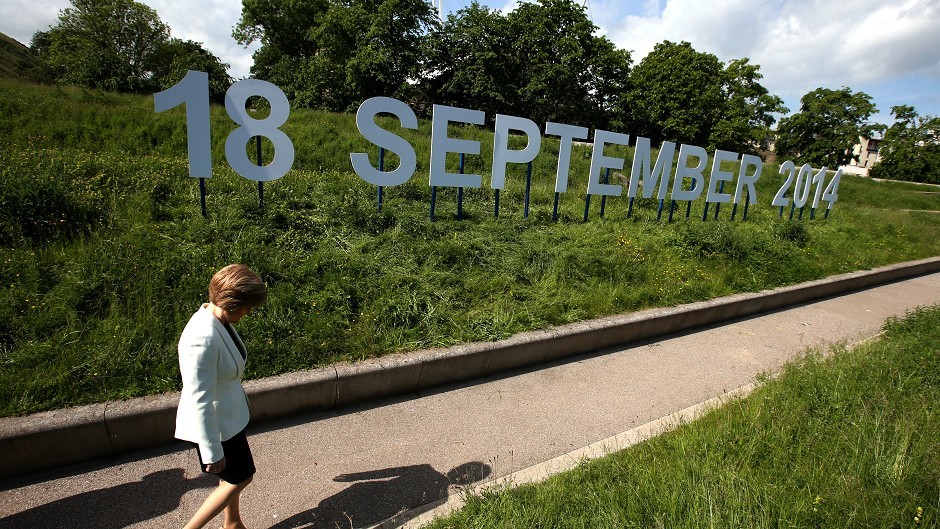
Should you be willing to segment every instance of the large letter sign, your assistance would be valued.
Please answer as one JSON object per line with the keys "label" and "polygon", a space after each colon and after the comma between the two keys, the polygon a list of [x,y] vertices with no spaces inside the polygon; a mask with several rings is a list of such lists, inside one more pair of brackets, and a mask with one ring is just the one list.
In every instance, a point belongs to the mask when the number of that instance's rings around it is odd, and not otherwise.
{"label": "large letter sign", "polygon": [[446,157],[448,153],[480,154],[480,143],[476,141],[453,138],[448,137],[448,127],[451,122],[460,122],[470,124],[483,125],[486,115],[481,111],[477,111],[454,107],[439,105],[433,105],[431,154],[429,183],[432,186],[480,188],[482,185],[482,176],[473,174],[458,174],[446,172]]}
{"label": "large letter sign", "polygon": [[[680,148],[678,164],[673,185],[672,199],[679,201],[693,201],[701,194],[705,184],[705,178],[703,174],[704,169],[707,165],[708,157],[706,150],[700,147],[683,144]],[[688,178],[692,178],[692,187],[689,191],[684,189],[684,181]],[[699,161],[693,168],[688,165],[689,158],[694,158]]]}
{"label": "large letter sign", "polygon": [[[496,189],[503,189],[505,184],[506,163],[527,163],[534,160],[541,147],[541,136],[537,125],[532,120],[501,114],[497,114],[495,125],[491,188]],[[515,151],[508,148],[509,130],[517,130],[525,133],[527,137],[527,145],[523,150]]]}
{"label": "large letter sign", "polygon": [[560,142],[556,178],[555,193],[563,193],[567,191],[570,168],[570,161],[573,139],[587,139],[589,132],[588,128],[549,122],[546,125],[546,134],[558,136],[561,138]]}
{"label": "large letter sign", "polygon": [[[716,149],[708,172],[709,154],[703,147],[682,144],[676,154],[676,143],[664,141],[654,164],[650,138],[636,137],[626,197],[632,199],[657,197],[661,211],[668,194],[673,201],[693,202],[705,193],[705,220],[709,204],[757,204],[756,184],[762,173],[763,161],[757,156]],[[233,84],[226,93],[225,106],[229,116],[238,126],[225,141],[226,160],[239,175],[258,182],[273,181],[285,175],[293,164],[295,152],[291,139],[279,128],[287,122],[291,109],[285,94],[273,84],[249,78]],[[397,155],[401,163],[391,172],[373,166],[366,152],[349,153],[352,168],[364,181],[380,187],[379,200],[381,206],[381,187],[403,185],[415,174],[418,162],[415,148],[407,140],[375,123],[379,113],[397,117],[402,128],[418,129],[417,115],[406,103],[387,97],[372,97],[361,104],[356,115],[356,124],[363,138],[380,149]],[[208,74],[191,70],[178,84],[154,95],[155,111],[160,112],[183,105],[186,109],[189,176],[202,179],[212,177]],[[428,184],[433,187],[482,188],[482,175],[446,172],[448,154],[481,154],[480,142],[450,136],[449,124],[484,125],[486,116],[483,111],[440,105],[433,105]],[[491,180],[498,211],[499,191],[505,188],[507,163],[530,164],[540,152],[542,139],[538,124],[525,118],[497,113],[495,120]],[[826,167],[816,171],[807,163],[798,169],[793,161],[785,161],[778,171],[787,177],[771,201],[772,206],[794,210],[810,206],[813,213],[825,200],[827,216],[838,198],[841,170],[826,184]],[[590,168],[587,177],[587,195],[622,197],[624,186],[600,181],[605,170],[623,170],[627,160],[603,154],[607,145],[629,146],[630,135],[595,129]],[[591,132],[586,128],[547,121],[543,133],[560,138],[555,179],[555,216],[557,220],[558,195],[567,191],[574,140],[586,140]],[[246,143],[255,138],[266,137],[275,147],[275,158],[266,166],[252,163],[246,152]],[[245,107],[250,97],[262,97],[270,103],[270,113],[265,119],[255,119]],[[522,133],[528,141],[523,149],[510,149],[510,133]],[[531,179],[531,165],[526,184],[526,215]],[[722,167],[731,163],[739,163],[737,174]],[[726,191],[726,183],[735,187]]]}
{"label": "large letter sign", "polygon": [[356,121],[358,129],[365,139],[399,156],[400,164],[398,168],[391,172],[380,171],[371,165],[368,154],[362,153],[351,153],[350,158],[355,172],[364,180],[374,185],[383,186],[395,186],[407,182],[415,172],[417,165],[416,154],[412,145],[402,138],[379,127],[375,122],[375,117],[380,113],[388,113],[397,116],[403,128],[418,129],[417,117],[410,107],[401,101],[385,97],[376,97],[367,100],[361,104],[357,113]]}
{"label": "large letter sign", "polygon": [[168,89],[154,95],[155,111],[162,112],[184,104],[186,108],[187,138],[189,161],[189,176],[195,178],[210,178],[212,174],[210,130],[209,121],[210,117],[208,73],[204,72],[188,71],[186,75],[179,83]]}
{"label": "large letter sign", "polygon": [[655,165],[652,169],[650,139],[638,136],[635,148],[634,157],[630,181],[629,195],[631,198],[636,197],[638,185],[641,179],[643,186],[642,197],[650,199],[653,195],[654,189],[658,187],[657,199],[662,200],[666,197],[668,190],[669,172],[672,166],[675,154],[675,144],[671,142],[663,142]]}
{"label": "large letter sign", "polygon": [[[734,204],[741,204],[741,195],[745,185],[747,185],[749,201],[752,205],[757,203],[755,184],[759,178],[762,172],[763,163],[760,157],[746,154],[742,158],[734,198]],[[749,167],[754,168],[753,174],[749,175],[747,173]]]}
{"label": "large letter sign", "polygon": [[717,150],[714,155],[712,168],[706,200],[710,203],[730,203],[733,197],[729,194],[725,194],[720,191],[725,181],[731,181],[734,177],[733,173],[721,169],[722,162],[736,162],[738,158],[737,153],[720,150]]}
{"label": "large letter sign", "polygon": [[[232,120],[239,125],[228,137],[225,144],[226,157],[231,167],[238,173],[248,179],[261,182],[275,180],[285,175],[290,169],[293,163],[295,154],[293,145],[289,137],[279,129],[288,119],[290,110],[289,102],[283,92],[273,84],[255,79],[247,79],[233,84],[225,95],[225,107]],[[247,158],[246,143],[255,136],[267,137],[275,145],[275,158],[268,166],[255,165]],[[249,116],[245,106],[251,96],[261,96],[270,102],[270,113],[265,119],[259,120]]]}
{"label": "large letter sign", "polygon": [[596,130],[593,148],[593,152],[588,183],[588,194],[620,196],[622,192],[622,186],[618,185],[602,184],[598,181],[604,168],[609,168],[622,171],[625,162],[623,159],[610,157],[603,154],[604,148],[607,144],[617,144],[625,146],[629,145],[629,136],[603,130]]}
{"label": "large letter sign", "polygon": [[[290,109],[289,103],[283,92],[276,86],[265,81],[247,79],[235,83],[226,91],[225,104],[229,117],[239,126],[227,138],[225,146],[226,157],[231,167],[243,177],[260,182],[275,180],[285,175],[291,168],[294,158],[294,147],[289,137],[278,128],[288,120]],[[211,156],[208,87],[208,74],[204,72],[188,71],[186,76],[176,85],[154,95],[155,111],[161,112],[185,104],[191,177],[211,178]],[[254,165],[247,158],[246,144],[254,136],[267,137],[275,145],[275,158],[269,166]],[[270,113],[267,118],[259,120],[250,116],[245,107],[248,99],[255,96],[267,99],[270,105]]]}

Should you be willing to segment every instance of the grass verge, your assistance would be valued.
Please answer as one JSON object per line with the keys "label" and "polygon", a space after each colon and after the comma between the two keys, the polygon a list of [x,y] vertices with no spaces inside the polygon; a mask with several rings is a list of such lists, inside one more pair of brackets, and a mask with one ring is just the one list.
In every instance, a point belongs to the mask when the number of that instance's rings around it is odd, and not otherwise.
{"label": "grass verge", "polygon": [[582,464],[543,483],[468,496],[467,507],[430,525],[429,529],[526,527],[643,528],[742,528],[821,527],[896,528],[937,527],[940,522],[940,415],[937,405],[940,388],[940,304],[887,321],[883,337],[850,350],[844,348],[825,358],[816,353],[786,367],[780,377],[767,380],[747,398],[735,400],[688,424],[619,453]]}

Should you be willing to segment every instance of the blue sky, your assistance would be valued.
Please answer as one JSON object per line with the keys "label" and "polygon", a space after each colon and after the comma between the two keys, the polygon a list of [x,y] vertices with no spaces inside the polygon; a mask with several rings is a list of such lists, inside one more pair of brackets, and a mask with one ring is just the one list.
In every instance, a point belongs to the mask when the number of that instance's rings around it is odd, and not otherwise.
{"label": "blue sky", "polygon": [[[620,48],[630,50],[636,64],[661,40],[690,41],[696,50],[714,54],[723,61],[744,57],[761,66],[764,86],[784,99],[791,112],[799,111],[799,97],[818,87],[837,89],[845,86],[871,95],[880,112],[872,120],[889,124],[891,105],[910,104],[921,114],[940,115],[940,3],[935,0],[594,0],[581,1],[599,32]],[[240,0],[142,0],[155,9],[175,37],[199,41],[231,66],[230,73],[237,78],[248,76],[253,48],[244,49],[231,38],[231,29],[240,16]],[[70,4],[67,0],[3,0],[0,4],[0,31],[28,45],[33,33],[54,24],[59,11]],[[517,0],[482,0],[483,5],[506,12],[515,8]],[[470,5],[470,0],[442,0],[445,14]]]}

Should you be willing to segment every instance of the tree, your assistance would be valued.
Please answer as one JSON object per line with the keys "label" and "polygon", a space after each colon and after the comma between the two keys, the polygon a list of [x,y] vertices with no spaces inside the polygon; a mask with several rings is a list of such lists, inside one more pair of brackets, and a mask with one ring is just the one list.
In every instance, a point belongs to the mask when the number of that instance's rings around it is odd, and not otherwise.
{"label": "tree", "polygon": [[569,0],[538,0],[538,3],[523,3],[507,17],[474,3],[450,16],[440,29],[429,34],[422,87],[435,101],[453,105],[485,110],[491,120],[497,113],[525,116],[539,123],[554,121],[587,126],[606,127],[615,121],[627,81],[631,62],[629,53],[618,49],[606,38],[593,35],[596,28],[587,16],[583,7]]}
{"label": "tree", "polygon": [[273,65],[280,56],[290,56],[304,59],[312,57],[317,51],[316,43],[309,37],[309,28],[322,25],[322,18],[329,6],[329,0],[243,0],[241,17],[233,30],[233,36],[240,44],[247,45],[256,41],[261,42],[263,51],[256,59],[252,70],[262,73]]}
{"label": "tree", "polygon": [[940,184],[940,117],[932,116],[919,116],[914,107],[906,105],[892,107],[891,111],[897,121],[887,129],[880,150],[880,159],[870,170],[869,175],[874,178],[881,178]]}
{"label": "tree", "polygon": [[664,41],[657,45],[633,70],[631,75],[632,87],[627,98],[633,134],[650,138],[655,143],[670,141],[701,146],[709,143],[712,129],[722,115],[724,69],[721,61],[714,55],[695,51],[689,42],[676,43]]}
{"label": "tree", "polygon": [[115,91],[132,92],[146,92],[153,88],[153,59],[162,44],[169,40],[169,29],[149,6],[130,0],[71,0],[72,6],[61,11],[56,25],[44,32],[37,32],[33,38],[32,48],[41,60],[51,68],[57,82]]}
{"label": "tree", "polygon": [[771,94],[761,83],[760,66],[751,64],[747,58],[735,59],[725,65],[714,55],[697,51],[687,42],[676,43],[663,41],[635,67],[631,75],[632,87],[626,99],[625,120],[635,134],[648,137],[654,142],[670,141],[738,152],[759,152],[765,143],[775,119],[773,114],[787,111],[780,97]]}
{"label": "tree", "polygon": [[725,67],[722,89],[722,110],[709,135],[708,143],[711,148],[729,150],[737,152],[758,152],[767,148],[767,139],[770,135],[775,113],[784,113],[788,111],[781,98],[770,93],[759,81],[763,76],[759,72],[760,66],[749,64],[749,58],[731,60]]}
{"label": "tree", "polygon": [[488,111],[491,117],[497,113],[513,113],[517,100],[516,73],[510,52],[511,33],[506,18],[495,10],[490,10],[474,1],[470,6],[450,15],[440,27],[431,32],[425,42],[425,62],[423,66],[421,88],[434,103]]}
{"label": "tree", "polygon": [[510,44],[518,101],[514,106],[516,112],[541,123],[549,120],[584,126],[606,126],[611,122],[614,109],[621,108],[620,99],[626,90],[631,61],[629,52],[617,49],[607,38],[593,35],[597,28],[587,16],[584,7],[570,0],[538,0],[537,3],[522,3],[506,17],[510,35],[514,36]]}
{"label": "tree", "polygon": [[72,6],[61,11],[56,25],[35,34],[30,47],[50,73],[45,77],[55,82],[122,92],[150,93],[170,87],[182,79],[188,69],[208,72],[210,80],[210,96],[220,102],[232,81],[227,72],[228,65],[223,63],[199,43],[171,38],[168,26],[161,21],[154,10],[143,4],[130,0],[71,0]]}
{"label": "tree", "polygon": [[438,23],[430,3],[423,0],[318,0],[307,2],[296,0],[244,0],[242,16],[233,33],[236,40],[245,45],[260,39],[262,46],[256,53],[252,72],[256,77],[268,80],[280,86],[295,104],[337,111],[349,110],[368,97],[385,96],[409,98],[412,81],[417,79],[422,58],[421,42],[428,31]]}
{"label": "tree", "polygon": [[776,151],[782,156],[793,156],[806,163],[822,166],[834,167],[847,164],[853,157],[851,150],[857,142],[860,135],[870,136],[877,130],[882,129],[881,125],[868,123],[869,117],[876,112],[876,107],[871,101],[871,96],[863,92],[853,93],[847,86],[839,90],[818,88],[801,97],[801,112],[780,120],[777,132]]}
{"label": "tree", "polygon": [[594,52],[596,60],[589,64],[587,73],[588,81],[588,91],[587,98],[592,104],[591,109],[595,114],[592,122],[604,125],[613,130],[628,131],[628,122],[626,118],[626,96],[631,85],[630,68],[633,62],[629,51],[617,49],[612,42],[605,38],[595,40]]}
{"label": "tree", "polygon": [[193,70],[207,72],[209,79],[209,91],[210,99],[220,103],[224,101],[225,94],[233,81],[227,70],[229,65],[221,62],[219,58],[204,48],[201,43],[188,40],[182,40],[173,38],[167,41],[160,46],[154,55],[151,67],[155,86],[154,90],[164,90],[173,86],[182,80],[188,70]]}

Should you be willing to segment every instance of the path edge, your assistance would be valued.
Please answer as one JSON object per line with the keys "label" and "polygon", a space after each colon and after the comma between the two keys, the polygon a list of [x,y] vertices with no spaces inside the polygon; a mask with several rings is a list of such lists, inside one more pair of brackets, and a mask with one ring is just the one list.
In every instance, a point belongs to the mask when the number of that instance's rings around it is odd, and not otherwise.
{"label": "path edge", "polygon": [[[706,301],[629,313],[518,334],[504,340],[463,344],[445,348],[394,354],[355,363],[341,363],[321,368],[245,382],[253,423],[314,411],[330,410],[393,396],[419,393],[439,386],[486,377],[514,369],[531,366],[793,306],[799,304],[940,271],[940,256],[850,273],[754,293],[735,294]],[[0,479],[42,470],[104,458],[132,451],[172,443],[179,392],[68,408],[18,417],[0,418]]]}

